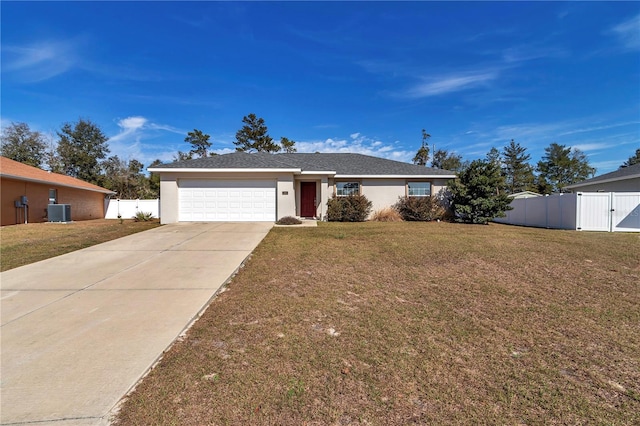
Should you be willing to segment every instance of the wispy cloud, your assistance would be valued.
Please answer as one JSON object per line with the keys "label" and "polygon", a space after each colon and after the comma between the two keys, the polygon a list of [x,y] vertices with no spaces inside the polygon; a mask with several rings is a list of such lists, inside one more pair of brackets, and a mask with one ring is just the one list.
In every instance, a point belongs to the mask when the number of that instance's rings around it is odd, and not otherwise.
{"label": "wispy cloud", "polygon": [[350,134],[348,138],[328,138],[324,140],[310,141],[301,141],[296,143],[297,152],[306,153],[320,152],[327,153],[357,153],[385,158],[400,161],[409,161],[415,153],[401,149],[399,149],[399,142],[388,143],[369,137],[358,132]]}
{"label": "wispy cloud", "polygon": [[556,46],[546,47],[539,47],[528,45],[522,45],[524,46],[511,47],[504,50],[502,54],[502,58],[505,63],[511,64],[547,58],[558,58],[566,56],[567,52],[561,48]]}
{"label": "wispy cloud", "polygon": [[637,15],[614,26],[607,32],[614,35],[625,49],[632,50],[640,50],[640,14]]}
{"label": "wispy cloud", "polygon": [[611,144],[609,143],[581,143],[583,144],[578,144],[572,145],[572,149],[577,149],[584,152],[601,150],[611,148]]}
{"label": "wispy cloud", "polygon": [[[169,125],[154,123],[145,117],[141,116],[132,116],[118,120],[117,124],[119,131],[108,139],[109,146],[111,150],[111,155],[117,155],[124,159],[130,159],[134,158],[145,164],[149,164],[158,157],[163,161],[170,161],[175,153],[179,150],[184,150],[186,148],[173,143],[157,143],[158,140],[174,140],[174,136],[167,137],[166,133],[186,135],[186,131],[178,129]],[[182,141],[181,137],[178,141]]]}
{"label": "wispy cloud", "polygon": [[127,138],[134,134],[139,130],[143,129],[148,120],[146,118],[138,116],[134,116],[119,120],[118,125],[121,129],[120,133],[117,134],[109,139],[110,144]]}
{"label": "wispy cloud", "polygon": [[3,63],[2,72],[10,75],[24,82],[41,82],[55,77],[68,71],[77,65],[79,56],[77,52],[79,44],[79,40],[62,40],[60,41],[48,41],[21,46],[15,45],[6,45],[2,47],[3,59]]}
{"label": "wispy cloud", "polygon": [[484,85],[489,82],[498,78],[499,74],[497,71],[479,71],[481,72],[458,74],[429,78],[424,78],[422,82],[408,89],[402,96],[412,98],[421,98],[442,95],[447,93],[456,92],[473,88]]}
{"label": "wispy cloud", "polygon": [[640,124],[640,121],[631,121],[629,122],[616,123],[605,125],[588,127],[573,129],[562,132],[557,135],[561,136],[568,135],[579,133],[585,133],[614,128],[623,127]]}

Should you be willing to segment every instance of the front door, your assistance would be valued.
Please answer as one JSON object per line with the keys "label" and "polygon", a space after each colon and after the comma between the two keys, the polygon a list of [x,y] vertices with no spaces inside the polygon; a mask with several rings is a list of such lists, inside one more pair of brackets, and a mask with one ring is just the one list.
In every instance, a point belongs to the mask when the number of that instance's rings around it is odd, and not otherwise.
{"label": "front door", "polygon": [[316,217],[316,182],[301,182],[301,198],[300,217]]}

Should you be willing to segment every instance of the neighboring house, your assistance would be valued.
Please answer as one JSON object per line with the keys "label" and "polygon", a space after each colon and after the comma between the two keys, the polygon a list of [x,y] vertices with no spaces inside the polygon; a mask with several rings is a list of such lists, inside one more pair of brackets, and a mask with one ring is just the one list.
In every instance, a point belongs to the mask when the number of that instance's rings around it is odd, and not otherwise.
{"label": "neighboring house", "polygon": [[374,211],[392,205],[402,196],[424,196],[435,195],[446,186],[447,181],[456,177],[453,172],[358,154],[336,153],[308,153],[280,154],[238,152],[160,165],[148,170],[160,174],[161,223],[200,221],[274,221],[286,216],[325,218],[328,199],[334,195],[339,197],[354,194],[363,194],[372,202]]}
{"label": "neighboring house", "polygon": [[634,165],[621,168],[615,171],[586,180],[582,182],[566,186],[565,189],[575,192],[640,192],[640,163]]}
{"label": "neighboring house", "polygon": [[531,191],[521,191],[523,192],[514,193],[507,196],[514,199],[516,199],[531,198],[543,196],[541,194]]}
{"label": "neighboring house", "polygon": [[[25,222],[24,213],[26,209],[28,222],[42,222],[47,221],[47,204],[70,204],[71,220],[83,220],[104,218],[105,210],[105,198],[115,193],[107,189],[68,176],[52,173],[0,156],[1,220],[1,226]],[[15,207],[15,203],[23,197],[27,197],[28,209]]]}

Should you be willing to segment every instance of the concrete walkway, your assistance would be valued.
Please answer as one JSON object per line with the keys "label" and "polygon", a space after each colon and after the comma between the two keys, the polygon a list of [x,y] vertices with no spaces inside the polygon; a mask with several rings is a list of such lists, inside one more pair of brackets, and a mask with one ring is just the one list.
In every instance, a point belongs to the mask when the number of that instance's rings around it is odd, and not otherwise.
{"label": "concrete walkway", "polygon": [[3,272],[0,276],[1,302],[1,355],[0,424],[77,425],[107,425],[110,411],[191,322],[270,230],[272,223],[194,223],[167,225],[30,265]]}

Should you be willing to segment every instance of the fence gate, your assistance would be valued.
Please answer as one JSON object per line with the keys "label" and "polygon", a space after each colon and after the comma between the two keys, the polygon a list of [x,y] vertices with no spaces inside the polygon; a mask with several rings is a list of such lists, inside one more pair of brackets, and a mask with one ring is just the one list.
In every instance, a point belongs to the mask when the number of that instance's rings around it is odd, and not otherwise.
{"label": "fence gate", "polygon": [[611,221],[612,231],[615,232],[640,232],[640,193],[612,193]]}
{"label": "fence gate", "polygon": [[577,223],[576,229],[586,231],[611,231],[611,193],[577,193]]}

